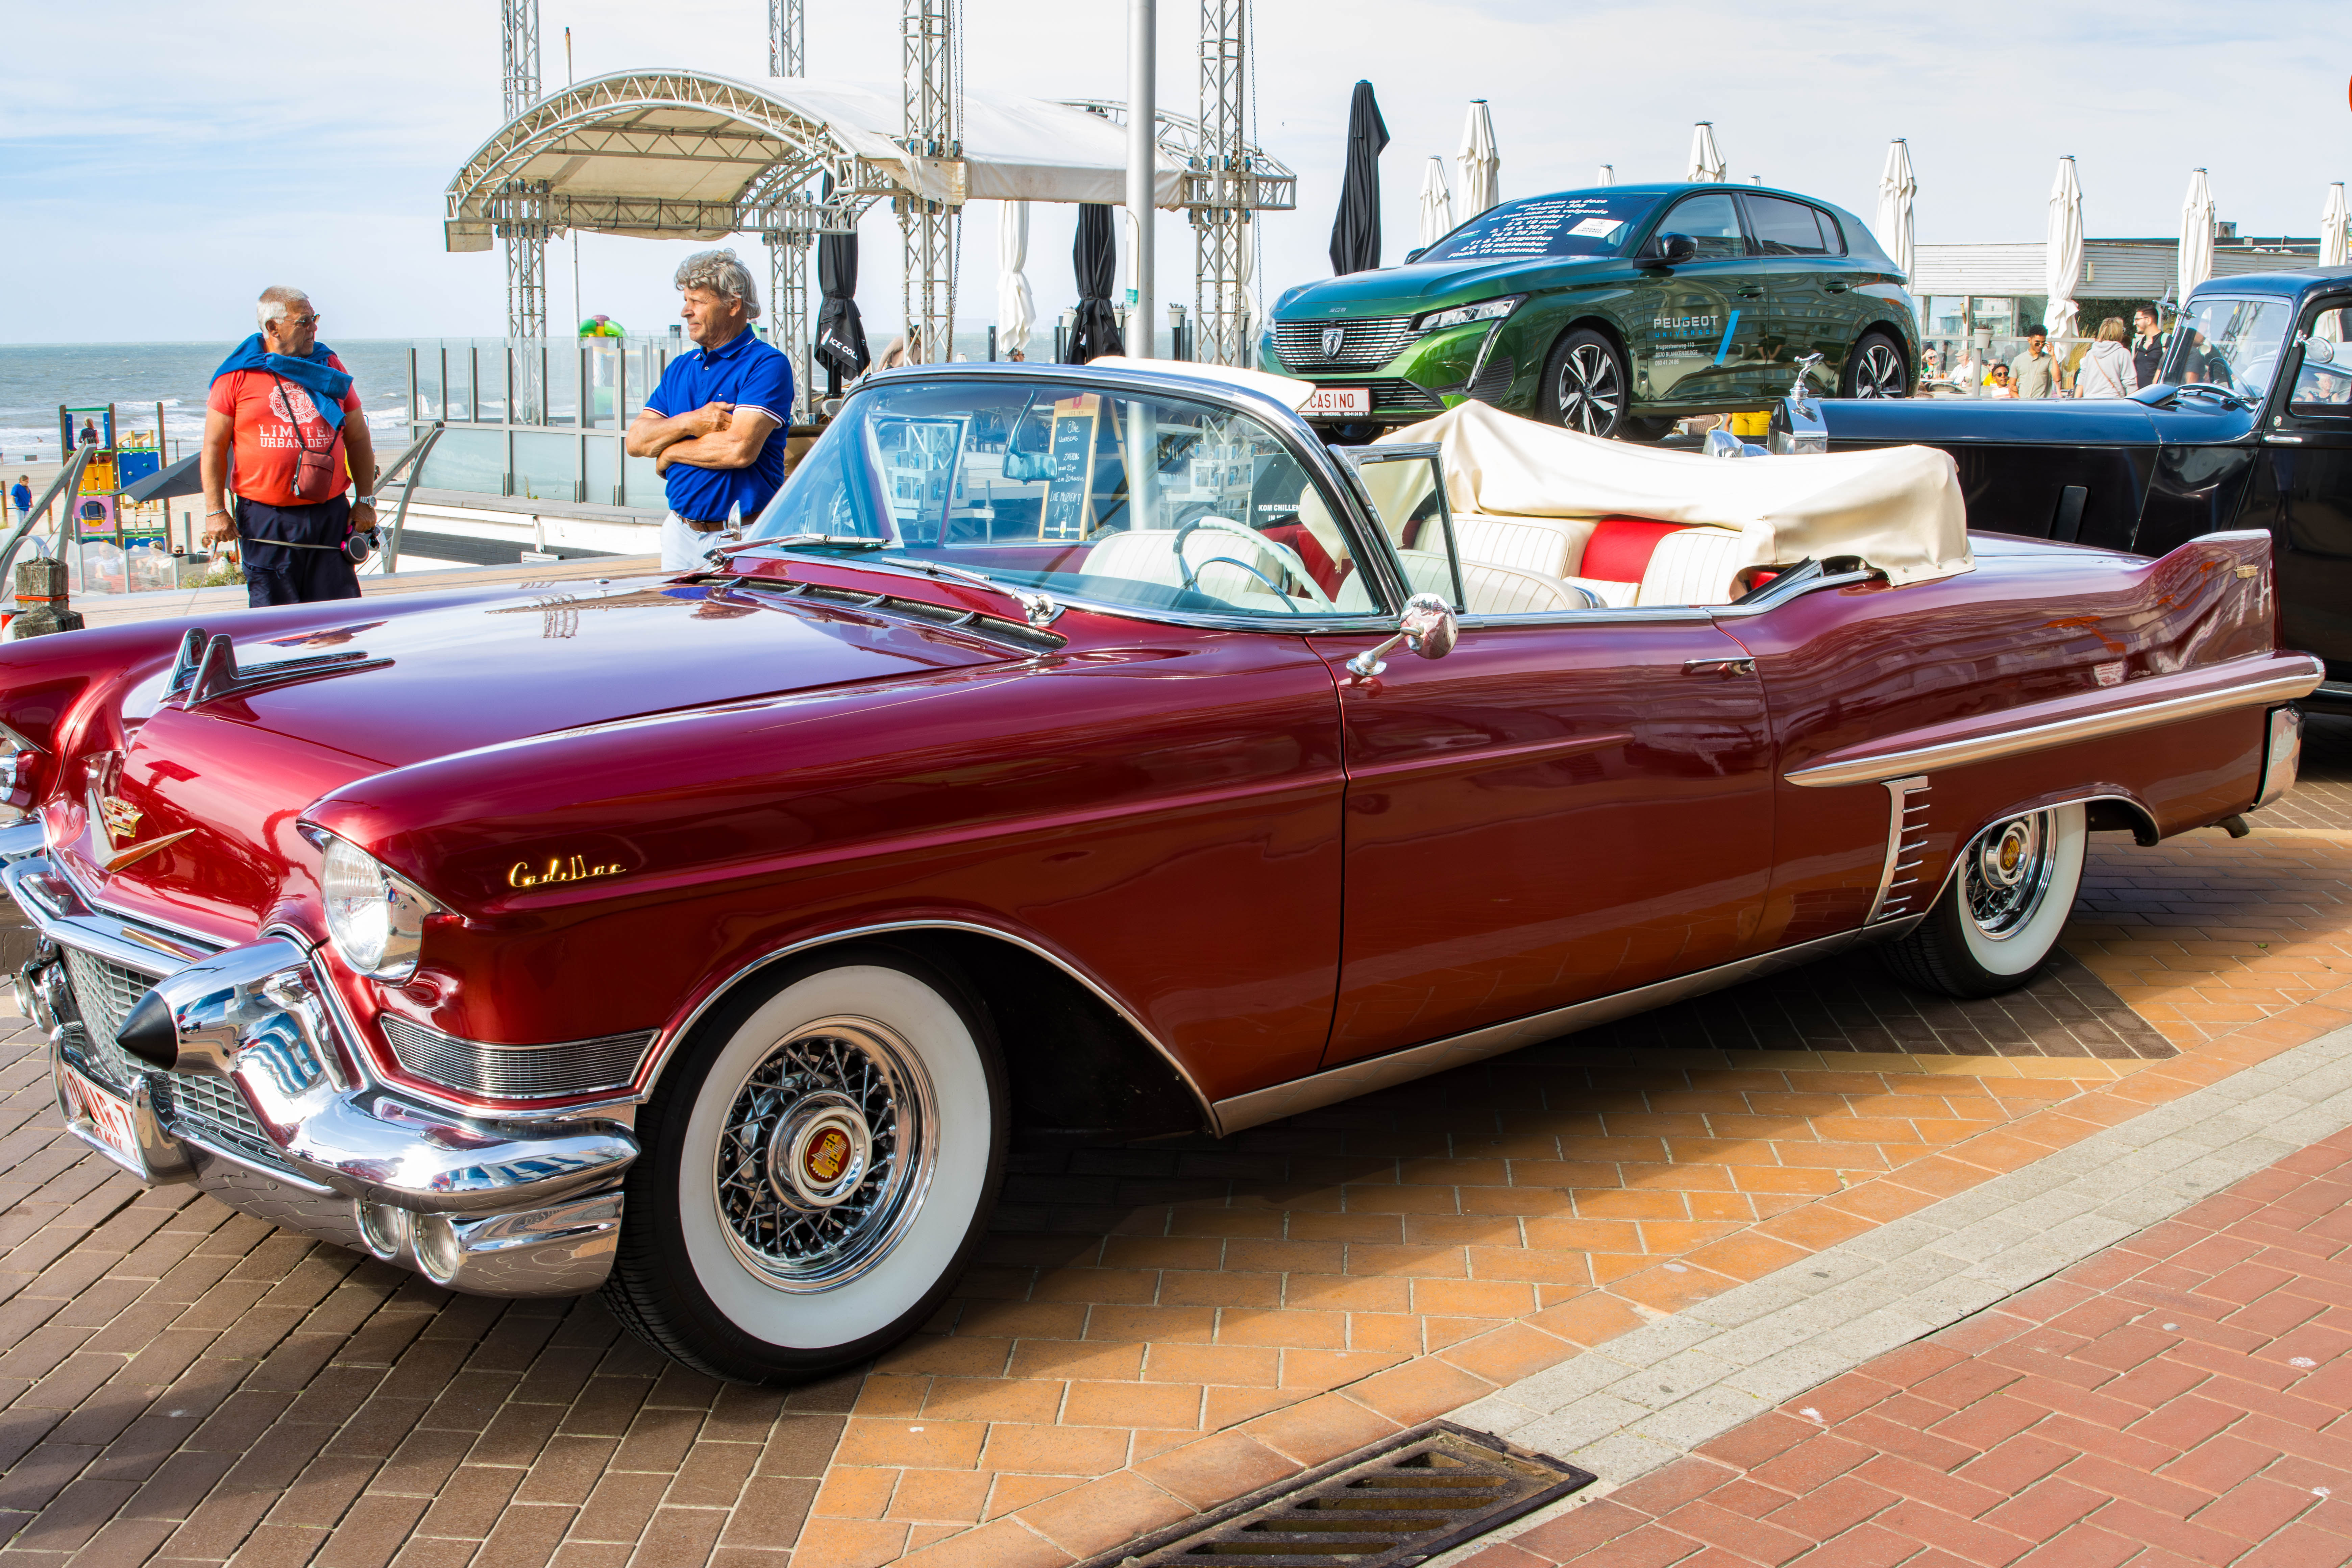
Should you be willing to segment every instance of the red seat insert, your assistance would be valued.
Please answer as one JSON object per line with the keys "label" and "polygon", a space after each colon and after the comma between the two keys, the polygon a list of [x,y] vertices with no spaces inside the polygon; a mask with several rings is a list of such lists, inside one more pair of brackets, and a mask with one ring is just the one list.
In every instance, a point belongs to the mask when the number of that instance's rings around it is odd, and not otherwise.
{"label": "red seat insert", "polygon": [[1642,581],[1658,542],[1667,535],[1689,526],[1614,515],[1600,520],[1583,552],[1576,575],[1602,581],[1636,583]]}

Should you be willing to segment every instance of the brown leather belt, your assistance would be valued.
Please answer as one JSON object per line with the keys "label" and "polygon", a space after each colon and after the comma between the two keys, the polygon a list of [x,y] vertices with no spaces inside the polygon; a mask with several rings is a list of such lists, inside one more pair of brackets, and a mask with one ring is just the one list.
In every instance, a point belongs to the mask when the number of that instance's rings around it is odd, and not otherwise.
{"label": "brown leather belt", "polygon": [[724,531],[731,525],[726,520],[709,521],[682,517],[680,521],[693,531],[706,534]]}

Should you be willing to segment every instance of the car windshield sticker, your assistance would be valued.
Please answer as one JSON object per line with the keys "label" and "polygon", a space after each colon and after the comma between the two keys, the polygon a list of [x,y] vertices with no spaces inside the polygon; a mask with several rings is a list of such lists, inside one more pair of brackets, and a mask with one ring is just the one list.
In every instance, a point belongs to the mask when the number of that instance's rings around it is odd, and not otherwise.
{"label": "car windshield sticker", "polygon": [[1651,196],[1600,194],[1544,196],[1499,206],[1472,220],[1453,237],[1423,255],[1423,261],[1596,255],[1605,252],[1622,237],[1629,226],[1655,203]]}

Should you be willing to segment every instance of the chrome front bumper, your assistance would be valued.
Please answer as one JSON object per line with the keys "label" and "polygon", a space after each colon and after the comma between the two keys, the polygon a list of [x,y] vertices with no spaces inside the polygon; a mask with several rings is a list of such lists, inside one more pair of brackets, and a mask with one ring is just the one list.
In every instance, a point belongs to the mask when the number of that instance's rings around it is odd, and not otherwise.
{"label": "chrome front bumper", "polygon": [[[597,1289],[611,1268],[622,1212],[621,1179],[638,1151],[629,1129],[609,1119],[495,1119],[463,1116],[374,1082],[311,952],[281,935],[209,953],[184,935],[124,920],[92,905],[48,860],[0,833],[0,882],[47,940],[15,983],[21,1005],[48,1034],[59,1108],[75,1134],[147,1184],[194,1182],[241,1211],[411,1268],[453,1290],[496,1296],[569,1296]],[[114,1038],[131,1008],[119,1004],[143,980],[170,1016],[177,1047],[169,1070],[137,1058]],[[133,1147],[124,1150],[102,1132],[67,1084],[66,1067],[129,1105]]]}

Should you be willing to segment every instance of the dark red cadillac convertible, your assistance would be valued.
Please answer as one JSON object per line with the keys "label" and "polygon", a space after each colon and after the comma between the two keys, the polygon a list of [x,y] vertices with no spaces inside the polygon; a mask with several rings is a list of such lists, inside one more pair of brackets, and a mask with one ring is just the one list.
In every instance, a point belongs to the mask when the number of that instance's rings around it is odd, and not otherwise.
{"label": "dark red cadillac convertible", "polygon": [[488,1295],[606,1293],[639,1332],[688,1363],[739,1379],[789,1378],[866,1356],[924,1321],[986,1225],[1013,1128],[1223,1134],[1860,943],[1881,943],[1903,976],[1964,995],[2021,984],[2051,949],[2096,828],[2157,839],[2252,810],[2291,784],[2314,659],[2277,648],[2268,537],[2217,533],[2156,560],[1966,532],[1950,459],[1928,450],[1719,459],[1622,447],[1471,407],[1360,450],[1328,448],[1296,412],[1307,386],[1245,372],[1131,365],[918,368],[859,390],[742,545],[681,577],[316,605],[58,636],[0,647],[5,886],[45,938],[17,992],[49,1034],[59,1105],[76,1133],[148,1183],[192,1182],[247,1212]]}

